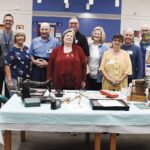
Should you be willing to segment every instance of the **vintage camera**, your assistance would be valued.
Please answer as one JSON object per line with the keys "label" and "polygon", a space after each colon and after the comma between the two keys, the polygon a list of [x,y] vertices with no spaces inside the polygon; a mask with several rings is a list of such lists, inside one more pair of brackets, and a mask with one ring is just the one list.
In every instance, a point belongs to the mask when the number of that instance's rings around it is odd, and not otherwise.
{"label": "vintage camera", "polygon": [[64,94],[63,90],[57,89],[59,90],[54,91],[56,92],[54,93],[56,97],[62,97]]}

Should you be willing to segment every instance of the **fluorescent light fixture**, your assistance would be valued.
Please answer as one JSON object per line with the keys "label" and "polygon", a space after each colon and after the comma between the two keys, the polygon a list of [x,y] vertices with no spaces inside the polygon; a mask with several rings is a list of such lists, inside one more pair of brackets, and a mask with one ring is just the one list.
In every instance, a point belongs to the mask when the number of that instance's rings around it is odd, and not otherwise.
{"label": "fluorescent light fixture", "polygon": [[42,0],[37,0],[37,3],[42,3]]}
{"label": "fluorescent light fixture", "polygon": [[64,0],[65,5],[67,2],[68,4],[68,0]]}
{"label": "fluorescent light fixture", "polygon": [[90,10],[90,4],[88,2],[86,5],[86,10]]}
{"label": "fluorescent light fixture", "polygon": [[67,3],[65,3],[65,8],[69,8],[69,2]]}
{"label": "fluorescent light fixture", "polygon": [[115,7],[119,7],[120,5],[120,0],[115,0]]}
{"label": "fluorescent light fixture", "polygon": [[94,4],[94,0],[89,0],[89,4],[92,5]]}

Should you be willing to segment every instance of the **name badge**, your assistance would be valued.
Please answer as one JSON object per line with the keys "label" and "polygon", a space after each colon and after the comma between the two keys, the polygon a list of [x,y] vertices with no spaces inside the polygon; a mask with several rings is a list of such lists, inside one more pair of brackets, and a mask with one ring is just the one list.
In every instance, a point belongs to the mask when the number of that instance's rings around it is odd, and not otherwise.
{"label": "name badge", "polygon": [[53,48],[52,50],[50,47],[47,51],[47,53],[52,53]]}
{"label": "name badge", "polygon": [[77,38],[75,41],[76,45],[78,42]]}
{"label": "name badge", "polygon": [[107,61],[107,64],[114,64],[114,60],[111,60],[111,59]]}
{"label": "name badge", "polygon": [[134,51],[128,50],[128,54],[131,55],[134,53],[132,52]]}

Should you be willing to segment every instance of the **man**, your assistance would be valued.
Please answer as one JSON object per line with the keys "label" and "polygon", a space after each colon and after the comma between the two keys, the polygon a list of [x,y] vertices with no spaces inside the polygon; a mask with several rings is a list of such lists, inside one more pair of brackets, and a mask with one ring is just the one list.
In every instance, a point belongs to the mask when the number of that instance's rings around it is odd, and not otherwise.
{"label": "man", "polygon": [[142,78],[142,68],[143,70],[142,59],[141,52],[140,48],[133,43],[134,37],[134,31],[130,28],[126,28],[128,29],[124,30],[123,35],[123,46],[122,44],[121,48],[129,53],[131,59],[132,67],[132,76],[131,74],[128,78],[128,83],[132,83],[133,78],[134,79],[138,79]]}
{"label": "man", "polygon": [[150,65],[148,64],[147,66],[146,62],[147,60],[146,59],[146,55],[147,55],[147,59],[148,59],[148,55],[145,53],[147,53],[148,49],[150,49],[150,36],[149,38],[150,34],[150,27],[146,24],[145,24],[141,26],[141,38],[142,38],[140,42],[140,46],[142,55],[142,58],[143,68],[142,77],[148,76],[146,74],[146,70],[149,70],[150,69]]}
{"label": "man", "polygon": [[[3,19],[4,28],[0,33],[0,94],[2,93],[2,89],[4,80],[5,79],[4,66],[4,56],[7,49],[13,45],[13,41],[14,35],[12,29],[12,27],[14,23],[14,19],[12,15],[10,14],[6,14]],[[7,90],[5,87],[5,95],[8,96]]]}
{"label": "man", "polygon": [[52,52],[54,48],[60,45],[59,41],[55,38],[54,37],[50,37],[50,27],[49,23],[44,22],[46,23],[41,23],[40,28],[40,37],[33,39],[30,50],[31,57],[32,63],[32,68],[31,79],[35,81],[46,81],[47,69],[48,60],[51,52]]}
{"label": "man", "polygon": [[75,33],[76,39],[76,44],[77,44],[82,48],[84,52],[87,57],[89,56],[89,48],[87,40],[85,36],[79,32],[79,21],[77,17],[72,17],[71,19],[70,17],[69,24],[69,28],[70,28],[74,30],[76,34]]}

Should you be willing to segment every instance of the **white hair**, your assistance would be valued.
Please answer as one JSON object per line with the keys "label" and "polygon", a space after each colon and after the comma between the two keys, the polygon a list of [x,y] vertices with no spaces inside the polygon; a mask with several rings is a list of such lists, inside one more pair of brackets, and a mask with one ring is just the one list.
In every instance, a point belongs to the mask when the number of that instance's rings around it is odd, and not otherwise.
{"label": "white hair", "polygon": [[144,25],[141,25],[141,30],[145,29],[150,30],[150,26],[146,24],[142,24]]}
{"label": "white hair", "polygon": [[48,27],[50,30],[50,24],[46,22],[44,22],[40,24],[40,28],[44,27]]}
{"label": "white hair", "polygon": [[134,30],[131,28],[130,27],[126,28],[123,32],[123,35],[127,33],[128,32],[130,32],[133,36],[134,34]]}

